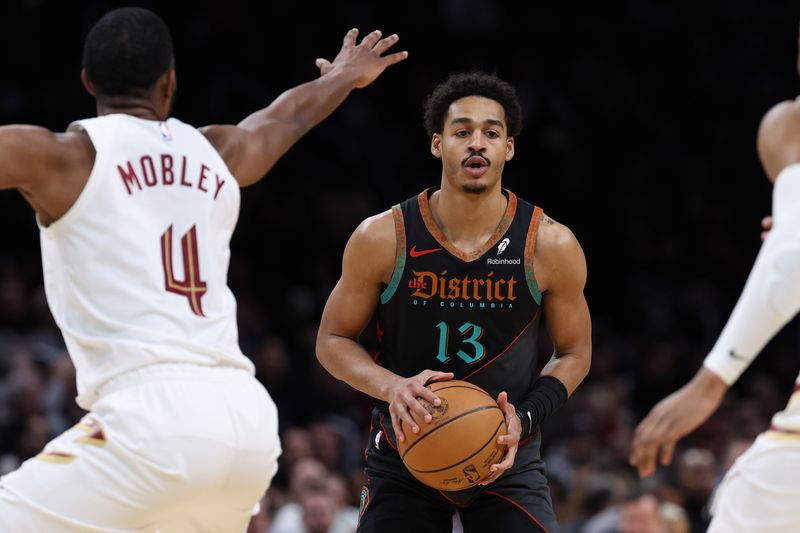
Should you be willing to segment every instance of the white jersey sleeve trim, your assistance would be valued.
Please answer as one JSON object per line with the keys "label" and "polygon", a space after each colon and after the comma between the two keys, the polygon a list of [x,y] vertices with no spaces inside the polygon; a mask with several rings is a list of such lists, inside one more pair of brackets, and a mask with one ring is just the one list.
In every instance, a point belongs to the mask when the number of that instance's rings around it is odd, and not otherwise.
{"label": "white jersey sleeve trim", "polygon": [[715,373],[729,385],[736,381],[741,374],[769,341],[800,309],[800,165],[795,164],[786,168],[778,175],[773,192],[773,227],[762,246],[742,293],[731,315],[716,344],[704,361],[704,366]]}

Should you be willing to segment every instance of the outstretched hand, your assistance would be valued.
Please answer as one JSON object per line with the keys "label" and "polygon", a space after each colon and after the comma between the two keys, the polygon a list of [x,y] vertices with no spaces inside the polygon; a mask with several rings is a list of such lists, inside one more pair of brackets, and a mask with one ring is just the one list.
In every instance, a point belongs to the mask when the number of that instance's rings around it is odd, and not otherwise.
{"label": "outstretched hand", "polygon": [[647,477],[654,474],[658,465],[666,466],[671,463],[676,445],[679,439],[691,432],[703,423],[719,406],[728,387],[717,375],[702,367],[694,378],[680,389],[658,403],[638,426],[635,432],[628,462],[638,469],[640,476]]}
{"label": "outstretched hand", "polygon": [[431,415],[420,402],[420,398],[435,406],[441,405],[441,400],[426,385],[431,382],[438,381],[445,381],[453,379],[454,374],[429,370],[425,370],[419,374],[410,378],[400,379],[390,389],[388,397],[390,414],[393,428],[398,441],[405,441],[406,437],[402,428],[403,423],[415,434],[420,431],[419,423],[429,423],[432,419]]}
{"label": "outstretched hand", "polygon": [[354,84],[356,88],[362,88],[373,82],[386,68],[403,60],[409,56],[407,51],[396,52],[385,56],[383,54],[398,42],[399,38],[395,33],[381,40],[381,32],[376,30],[368,34],[357,45],[358,30],[354,28],[347,32],[344,38],[342,47],[332,62],[323,58],[318,58],[315,63],[323,77],[335,69],[351,70],[355,80]]}

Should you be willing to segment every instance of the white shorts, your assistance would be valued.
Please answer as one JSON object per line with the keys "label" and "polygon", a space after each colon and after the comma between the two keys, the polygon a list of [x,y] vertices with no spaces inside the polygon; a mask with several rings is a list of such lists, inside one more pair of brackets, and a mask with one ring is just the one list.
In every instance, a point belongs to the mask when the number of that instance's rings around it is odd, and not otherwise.
{"label": "white shorts", "polygon": [[800,529],[800,434],[785,434],[769,431],[758,437],[752,446],[738,458],[721,483],[716,493],[712,507],[713,518],[707,533],[797,533]]}
{"label": "white shorts", "polygon": [[244,370],[166,363],[135,371],[110,381],[103,389],[101,398],[82,422],[51,441],[37,457],[28,460],[17,470],[0,479],[0,533],[87,532],[188,532],[241,533],[246,530],[252,509],[265,492],[276,470],[280,450],[276,407],[262,385]]}

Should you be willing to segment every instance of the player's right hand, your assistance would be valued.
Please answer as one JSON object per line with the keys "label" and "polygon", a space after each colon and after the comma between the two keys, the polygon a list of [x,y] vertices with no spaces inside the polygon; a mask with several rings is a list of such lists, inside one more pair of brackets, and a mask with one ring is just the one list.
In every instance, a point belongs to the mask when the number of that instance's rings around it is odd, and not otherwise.
{"label": "player's right hand", "polygon": [[432,382],[452,380],[455,374],[429,370],[424,371],[409,378],[399,378],[391,387],[388,394],[389,410],[394,431],[398,441],[405,441],[405,436],[402,429],[403,422],[416,434],[420,429],[419,425],[423,420],[426,424],[432,420],[431,416],[417,398],[423,399],[435,406],[441,405],[441,401],[426,385]]}
{"label": "player's right hand", "polygon": [[376,30],[366,35],[359,44],[355,44],[359,31],[354,28],[347,32],[344,38],[342,47],[332,62],[322,58],[318,58],[315,63],[321,74],[323,76],[336,69],[342,69],[350,72],[354,77],[354,86],[361,89],[373,82],[386,68],[403,60],[409,56],[407,51],[398,52],[383,56],[385,52],[398,42],[399,38],[395,33],[381,40],[381,32]]}

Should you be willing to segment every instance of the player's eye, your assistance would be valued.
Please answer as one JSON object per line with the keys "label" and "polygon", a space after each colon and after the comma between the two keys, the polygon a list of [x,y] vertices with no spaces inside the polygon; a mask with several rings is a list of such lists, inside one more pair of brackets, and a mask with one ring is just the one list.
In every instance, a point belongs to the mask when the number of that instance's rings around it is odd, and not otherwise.
{"label": "player's eye", "polygon": [[469,136],[469,132],[467,130],[463,129],[459,130],[458,129],[455,133],[455,136],[460,137],[467,137]]}
{"label": "player's eye", "polygon": [[488,130],[486,133],[486,134],[489,138],[494,139],[499,138],[499,134],[497,131],[493,130]]}

